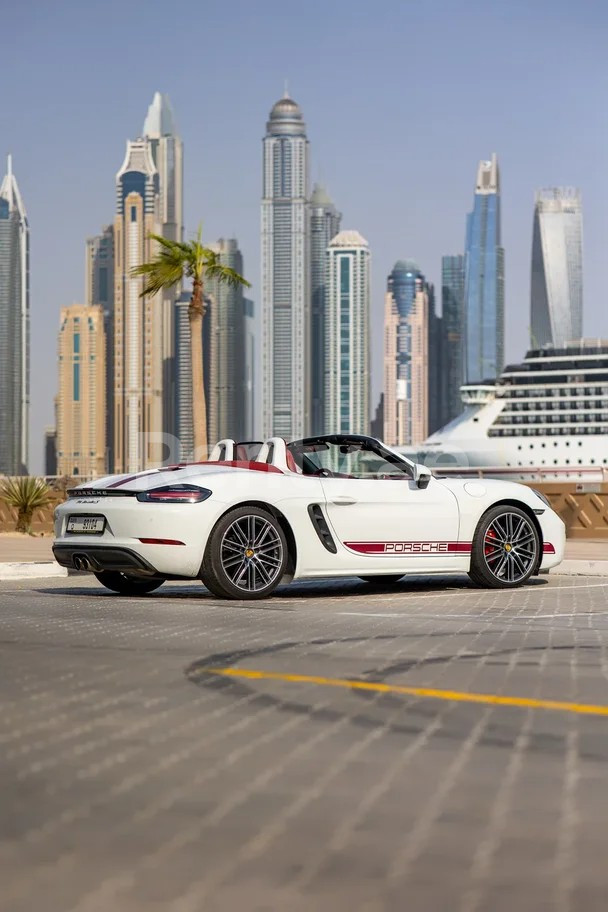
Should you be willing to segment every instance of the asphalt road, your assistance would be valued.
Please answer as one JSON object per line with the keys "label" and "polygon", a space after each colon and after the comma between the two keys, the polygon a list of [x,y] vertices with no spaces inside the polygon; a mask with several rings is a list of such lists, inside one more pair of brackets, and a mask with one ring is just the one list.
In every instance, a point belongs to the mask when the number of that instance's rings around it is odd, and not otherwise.
{"label": "asphalt road", "polygon": [[545,912],[605,912],[608,901],[608,578],[550,577],[512,593],[470,589],[465,579],[412,579],[385,593],[354,581],[295,585],[264,603],[224,603],[211,599],[202,587],[167,585],[152,595],[132,600],[112,596],[84,577],[45,583],[0,583],[0,906],[4,912],[128,912],[139,910],[171,912],[327,912]]}

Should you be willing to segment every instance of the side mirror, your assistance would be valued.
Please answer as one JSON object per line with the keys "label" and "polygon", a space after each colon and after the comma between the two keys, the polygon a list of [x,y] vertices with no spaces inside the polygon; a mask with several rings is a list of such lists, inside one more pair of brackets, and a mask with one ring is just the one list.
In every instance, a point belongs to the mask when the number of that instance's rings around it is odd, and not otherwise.
{"label": "side mirror", "polygon": [[423,489],[427,488],[432,477],[431,471],[424,464],[415,464],[415,472],[414,479],[418,488]]}

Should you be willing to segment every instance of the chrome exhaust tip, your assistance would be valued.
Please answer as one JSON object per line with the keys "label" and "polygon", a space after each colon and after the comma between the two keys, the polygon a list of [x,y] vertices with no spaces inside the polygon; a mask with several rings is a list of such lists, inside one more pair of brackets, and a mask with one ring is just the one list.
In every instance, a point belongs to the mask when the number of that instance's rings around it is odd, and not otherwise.
{"label": "chrome exhaust tip", "polygon": [[81,571],[86,571],[91,569],[89,559],[84,555],[74,555],[73,560],[73,564],[75,569]]}

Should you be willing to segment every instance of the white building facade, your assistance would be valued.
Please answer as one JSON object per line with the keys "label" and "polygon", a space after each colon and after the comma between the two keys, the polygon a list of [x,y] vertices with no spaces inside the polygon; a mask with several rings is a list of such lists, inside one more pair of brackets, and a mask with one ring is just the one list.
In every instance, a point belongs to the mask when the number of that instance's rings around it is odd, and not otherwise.
{"label": "white building facade", "polygon": [[357,231],[342,231],[331,241],[327,250],[327,300],[325,362],[325,433],[369,434],[370,426],[369,412],[370,392],[370,253],[367,241]]}
{"label": "white building facade", "polygon": [[531,276],[531,340],[533,349],[549,346],[563,348],[567,342],[581,340],[583,332],[582,208],[581,195],[578,190],[571,188],[551,188],[537,192],[534,213]]}
{"label": "white building facade", "polygon": [[114,226],[114,469],[116,473],[141,471],[159,465],[163,459],[163,328],[162,311],[159,295],[142,297],[144,278],[132,274],[132,269],[154,258],[156,245],[150,238],[151,233],[160,234],[159,205],[159,180],[148,140],[128,141],[125,159],[116,179],[117,209]]}
{"label": "white building facade", "polygon": [[261,219],[262,350],[262,437],[277,435],[290,439],[305,436],[309,431],[311,406],[310,335],[310,237],[308,143],[305,125],[300,107],[286,94],[271,110],[263,143],[263,191]]}

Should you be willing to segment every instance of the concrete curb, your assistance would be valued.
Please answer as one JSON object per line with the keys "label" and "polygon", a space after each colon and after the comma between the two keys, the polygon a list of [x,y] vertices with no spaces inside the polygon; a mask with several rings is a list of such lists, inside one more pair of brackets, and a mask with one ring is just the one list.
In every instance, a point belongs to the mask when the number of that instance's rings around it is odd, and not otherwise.
{"label": "concrete curb", "polygon": [[68,572],[67,568],[61,566],[54,561],[46,562],[8,562],[0,563],[0,581],[10,580],[14,581],[30,579],[51,578],[59,578],[68,576]]}
{"label": "concrete curb", "polygon": [[576,575],[599,576],[608,577],[608,560],[566,559],[558,566],[549,571],[551,575]]}

